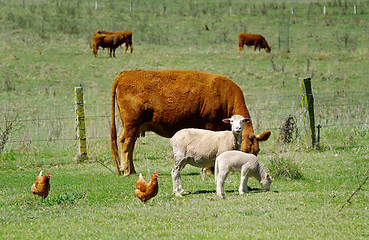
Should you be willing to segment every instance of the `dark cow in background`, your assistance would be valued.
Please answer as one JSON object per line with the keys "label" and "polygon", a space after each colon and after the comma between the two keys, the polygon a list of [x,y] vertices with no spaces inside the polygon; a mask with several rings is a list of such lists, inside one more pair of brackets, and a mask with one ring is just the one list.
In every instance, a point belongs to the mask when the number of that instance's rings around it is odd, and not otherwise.
{"label": "dark cow in background", "polygon": [[110,52],[110,58],[113,52],[113,54],[114,58],[115,56],[115,49],[117,48],[124,43],[125,43],[126,47],[125,52],[124,50],[124,54],[128,48],[129,45],[132,53],[133,49],[132,44],[132,32],[130,31],[125,31],[106,34],[102,33],[106,31],[103,31],[99,30],[93,35],[92,42],[92,51],[95,57],[97,57],[98,48],[100,47],[105,48],[109,48]]}
{"label": "dark cow in background", "polygon": [[246,45],[249,47],[252,46],[254,46],[254,53],[257,47],[258,49],[259,47],[259,52],[261,48],[264,48],[267,53],[269,53],[271,52],[271,48],[263,36],[259,34],[243,33],[239,33],[238,37],[239,43],[238,54],[241,50],[244,54],[243,46]]}
{"label": "dark cow in background", "polygon": [[[138,70],[134,71],[123,71],[114,81],[111,92],[112,100],[112,114],[111,143],[112,155],[119,174],[123,172],[125,176],[135,173],[133,162],[133,154],[135,142],[139,135],[143,135],[147,131],[152,131],[163,137],[170,138],[178,131],[185,128],[197,128],[213,130],[229,130],[229,125],[225,124],[222,119],[231,117],[233,115],[241,115],[248,119],[250,115],[246,106],[243,93],[239,86],[226,77],[215,74],[184,70],[169,70],[153,71]],[[251,119],[245,123],[242,138],[241,151],[257,155],[259,151],[258,141],[264,141],[268,139],[271,133],[267,131],[259,135],[254,135]],[[123,127],[123,131],[119,139],[121,147],[121,159],[119,158],[117,142],[117,136],[115,122],[115,100]]]}

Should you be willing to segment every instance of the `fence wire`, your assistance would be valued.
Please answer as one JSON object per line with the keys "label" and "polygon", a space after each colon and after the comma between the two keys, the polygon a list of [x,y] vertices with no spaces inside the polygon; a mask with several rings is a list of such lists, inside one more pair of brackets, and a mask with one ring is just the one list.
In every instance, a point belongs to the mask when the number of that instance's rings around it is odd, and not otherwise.
{"label": "fence wire", "polygon": [[[60,105],[51,105],[12,107],[4,107],[0,109],[1,112],[6,113],[17,112],[21,111],[22,115],[15,120],[17,124],[21,126],[18,131],[15,131],[9,139],[8,143],[28,143],[32,144],[46,142],[50,143],[55,142],[73,142],[76,140],[75,127],[75,104],[62,104]],[[341,128],[363,129],[368,130],[369,126],[368,120],[369,114],[367,107],[369,104],[367,91],[348,91],[341,95],[336,91],[314,94],[315,106],[316,123],[322,126],[320,140],[320,144],[333,144],[325,136],[329,137],[328,132],[335,131]],[[253,118],[255,132],[270,130],[277,133],[281,130],[281,126],[283,121],[286,116],[291,115],[295,116],[297,120],[297,125],[296,130],[301,134],[304,130],[302,121],[301,96],[297,95],[272,95],[265,97],[247,101],[249,106],[250,113]],[[87,141],[105,140],[109,140],[111,117],[110,109],[111,103],[94,104],[85,102],[86,137]],[[342,99],[349,99],[359,98],[361,101],[355,103],[339,102]],[[282,98],[286,106],[279,106]],[[117,124],[118,131],[122,130],[121,124]],[[0,119],[0,127],[6,120]],[[356,114],[349,113],[356,110]],[[101,114],[96,114],[96,112],[101,112]],[[336,99],[332,100],[333,95]],[[115,117],[119,120],[118,116]]]}

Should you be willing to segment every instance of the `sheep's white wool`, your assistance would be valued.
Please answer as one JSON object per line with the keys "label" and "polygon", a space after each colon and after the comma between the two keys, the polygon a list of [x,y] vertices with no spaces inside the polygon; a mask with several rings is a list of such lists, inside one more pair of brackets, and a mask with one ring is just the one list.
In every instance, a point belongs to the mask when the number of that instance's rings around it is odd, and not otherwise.
{"label": "sheep's white wool", "polygon": [[239,194],[241,195],[248,192],[247,183],[249,177],[254,177],[260,184],[264,189],[269,191],[272,180],[269,175],[263,169],[260,165],[255,155],[238,151],[228,151],[221,154],[216,158],[215,165],[215,172],[216,190],[218,197],[225,198],[224,183],[230,171],[231,172],[241,172],[241,182],[239,188]]}
{"label": "sheep's white wool", "polygon": [[173,191],[176,196],[181,196],[181,193],[185,192],[182,186],[180,171],[188,164],[198,167],[209,167],[214,166],[216,157],[225,151],[234,150],[239,150],[242,142],[242,135],[245,119],[243,116],[235,115],[230,118],[222,120],[231,124],[232,131],[214,131],[199,129],[184,129],[179,131],[171,138],[170,142],[173,149],[175,161],[175,165],[172,171]]}

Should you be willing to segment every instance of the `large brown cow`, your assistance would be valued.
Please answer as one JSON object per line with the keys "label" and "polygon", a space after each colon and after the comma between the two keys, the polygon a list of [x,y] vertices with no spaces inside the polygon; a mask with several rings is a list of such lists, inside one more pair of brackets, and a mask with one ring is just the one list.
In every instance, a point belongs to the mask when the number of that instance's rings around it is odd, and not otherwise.
{"label": "large brown cow", "polygon": [[265,39],[262,35],[258,34],[244,33],[243,32],[238,34],[239,43],[238,54],[241,50],[244,54],[243,46],[246,45],[249,47],[252,46],[254,46],[254,53],[257,47],[260,51],[261,48],[264,48],[267,53],[270,53],[271,51],[271,47],[270,47]]}
{"label": "large brown cow", "polygon": [[[181,129],[190,127],[214,130],[229,130],[229,125],[223,123],[222,119],[238,114],[246,118],[250,118],[245,102],[242,90],[229,78],[215,74],[183,70],[169,70],[153,71],[138,70],[134,71],[123,71],[114,81],[111,94],[112,98],[112,116],[111,139],[112,156],[119,173],[123,172],[125,176],[136,172],[132,160],[135,142],[138,136],[148,131],[154,132],[161,136],[169,138]],[[258,141],[266,141],[270,135],[270,130],[260,135],[254,135],[251,119],[245,125],[242,137],[241,151],[257,155],[259,151]],[[121,147],[121,163],[118,153],[117,138],[115,122],[115,100],[117,103],[117,107],[123,127],[123,131],[119,139]]]}
{"label": "large brown cow", "polygon": [[111,32],[111,31],[98,30],[95,34],[99,34],[114,35],[123,35],[125,38],[125,47],[124,54],[126,54],[129,45],[130,48],[130,52],[132,53],[133,52],[132,37],[132,31],[128,30],[124,31]]}
{"label": "large brown cow", "polygon": [[115,49],[119,47],[121,44],[125,43],[126,47],[124,54],[128,48],[128,44],[130,46],[131,52],[133,51],[132,42],[132,32],[130,31],[124,31],[117,34],[107,34],[101,33],[104,31],[98,31],[93,35],[92,42],[92,51],[95,57],[97,57],[97,52],[99,47],[105,48],[109,48],[110,50],[110,58],[112,53],[115,58]]}

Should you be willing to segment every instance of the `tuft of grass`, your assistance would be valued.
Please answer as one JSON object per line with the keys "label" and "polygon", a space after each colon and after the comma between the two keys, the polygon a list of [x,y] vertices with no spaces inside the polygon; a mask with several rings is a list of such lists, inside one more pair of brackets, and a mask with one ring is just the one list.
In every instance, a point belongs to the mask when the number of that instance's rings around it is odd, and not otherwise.
{"label": "tuft of grass", "polygon": [[52,198],[46,198],[44,201],[45,205],[49,206],[60,205],[60,206],[67,205],[73,205],[79,200],[80,200],[84,199],[86,194],[83,192],[74,192],[68,193],[70,192],[66,192]]}
{"label": "tuft of grass", "polygon": [[302,177],[301,167],[292,159],[288,157],[282,156],[276,156],[278,157],[273,157],[270,161],[269,167],[268,168],[270,173],[274,178],[293,179],[301,179]]}

